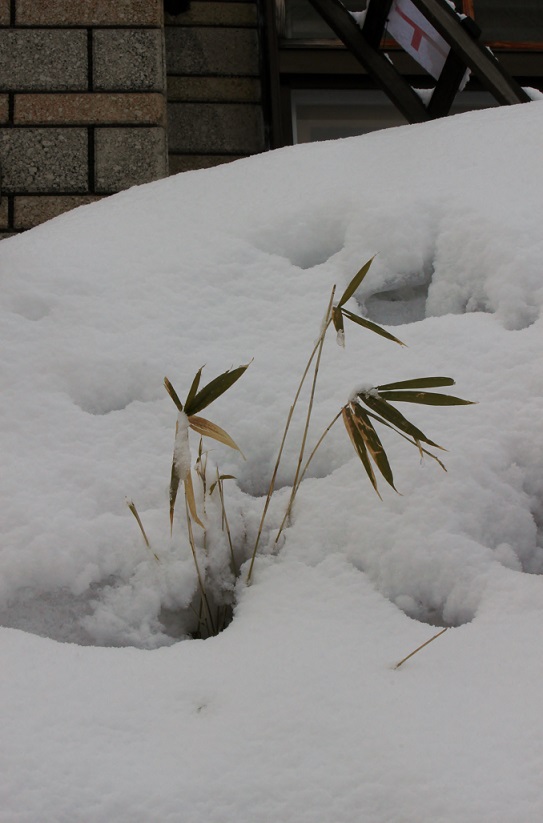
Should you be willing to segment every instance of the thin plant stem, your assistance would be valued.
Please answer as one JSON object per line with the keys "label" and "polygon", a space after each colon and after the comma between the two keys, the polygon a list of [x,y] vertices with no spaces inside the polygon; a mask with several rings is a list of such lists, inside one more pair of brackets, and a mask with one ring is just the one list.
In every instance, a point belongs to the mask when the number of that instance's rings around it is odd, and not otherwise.
{"label": "thin plant stem", "polygon": [[192,526],[188,504],[185,499],[186,509],[187,527],[188,531],[189,541],[192,553],[202,600],[205,605],[212,634],[216,635],[214,623],[205,588],[203,582],[196,554],[196,550]]}
{"label": "thin plant stem", "polygon": [[[275,487],[275,483],[286,440],[293,414],[299,398],[308,373],[314,358],[317,353],[331,321],[329,308],[322,329],[318,339],[314,346],[302,376],[292,404],[290,408],[276,461],[270,482],[264,507],[260,522],[256,540],[253,550],[246,580],[248,585],[250,582],[255,560],[263,530],[264,523]],[[331,302],[335,291],[335,286],[333,287]]]}
{"label": "thin plant stem", "polygon": [[341,416],[343,410],[340,410],[326,428],[317,442],[308,458],[302,471],[297,481],[294,494],[291,494],[290,501],[274,543],[277,543],[290,515],[296,494],[304,478],[310,464],[317,451],[325,438],[333,426]]}
{"label": "thin plant stem", "polygon": [[156,562],[160,564],[160,560],[158,556],[153,550],[144,528],[138,512],[135,505],[132,501],[127,499],[126,502],[129,509],[135,518],[138,525],[140,529],[146,546],[153,556]]}
{"label": "thin plant stem", "polygon": [[218,467],[217,470],[217,484],[222,511],[222,520],[224,529],[226,532],[228,542],[230,550],[232,565],[232,572],[235,574],[236,565],[231,536],[224,500],[223,483],[220,477]]}
{"label": "thin plant stem", "polygon": [[426,646],[445,633],[449,629],[446,627],[440,631],[418,647],[399,662],[394,666],[394,669],[397,669],[405,662]]}

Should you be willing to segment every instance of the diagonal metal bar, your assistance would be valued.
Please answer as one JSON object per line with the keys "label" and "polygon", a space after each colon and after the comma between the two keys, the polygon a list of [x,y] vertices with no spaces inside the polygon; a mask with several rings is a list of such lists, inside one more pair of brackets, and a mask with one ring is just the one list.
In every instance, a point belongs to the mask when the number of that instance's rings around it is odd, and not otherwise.
{"label": "diagonal metal bar", "polygon": [[501,104],[513,104],[530,101],[529,97],[519,84],[506,72],[492,53],[478,43],[459,23],[459,19],[450,7],[445,3],[438,0],[412,0],[413,4],[418,8],[437,31],[449,44],[454,53],[458,55],[472,71],[480,81],[495,97]]}
{"label": "diagonal metal bar", "polygon": [[425,106],[417,95],[388,59],[367,41],[362,31],[340,0],[309,0],[313,6],[356,58],[361,63],[372,78],[386,93],[396,106],[411,123],[427,121],[430,117]]}

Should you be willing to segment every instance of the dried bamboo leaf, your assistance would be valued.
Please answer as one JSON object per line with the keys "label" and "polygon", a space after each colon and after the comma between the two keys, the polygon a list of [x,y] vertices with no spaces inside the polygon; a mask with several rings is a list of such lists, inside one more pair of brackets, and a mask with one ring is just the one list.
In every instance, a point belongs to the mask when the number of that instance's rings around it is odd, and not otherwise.
{"label": "dried bamboo leaf", "polygon": [[349,311],[345,309],[341,309],[344,317],[373,332],[402,346],[407,345],[390,333],[378,325]]}
{"label": "dried bamboo leaf", "polygon": [[248,367],[249,363],[235,369],[229,370],[216,377],[195,395],[190,404],[186,404],[185,413],[190,417],[202,410],[229,389],[242,375]]}
{"label": "dried bamboo leaf", "polygon": [[340,307],[350,299],[359,287],[370,268],[375,256],[368,260],[351,280],[339,301],[337,306]]}
{"label": "dried bamboo leaf", "polygon": [[171,478],[169,491],[170,511],[170,529],[172,534],[173,528],[174,514],[176,501],[180,479],[176,468],[175,461],[172,461]]}
{"label": "dried bamboo leaf", "polygon": [[381,441],[366,412],[357,404],[352,404],[351,409],[353,416],[354,422],[363,438],[368,451],[374,462],[389,485],[397,492],[394,483],[393,474],[384,448]]}
{"label": "dried bamboo leaf", "polygon": [[204,530],[204,525],[199,518],[197,512],[191,471],[189,470],[184,480],[185,497],[192,520],[196,523]]}
{"label": "dried bamboo leaf", "polygon": [[189,418],[189,427],[200,435],[209,437],[230,447],[240,452],[241,454],[241,451],[233,439],[219,426],[206,419],[194,415]]}
{"label": "dried bamboo leaf", "polygon": [[183,412],[183,406],[180,400],[171,383],[166,376],[164,379],[164,384],[167,391],[177,408],[179,412]]}
{"label": "dried bamboo leaf", "polygon": [[[422,447],[419,441],[413,439],[387,421],[372,412],[368,411],[368,416],[374,419],[381,424],[389,428],[408,442],[416,447],[421,455],[425,454],[436,461],[445,472],[447,470],[443,462],[435,455],[428,450]],[[439,447],[441,450],[446,451],[443,447]]]}
{"label": "dried bamboo leaf", "polygon": [[344,424],[355,450],[361,461],[373,487],[380,499],[382,499],[378,488],[376,479],[367,452],[364,442],[353,420],[352,412],[347,406],[342,408],[342,415]]}

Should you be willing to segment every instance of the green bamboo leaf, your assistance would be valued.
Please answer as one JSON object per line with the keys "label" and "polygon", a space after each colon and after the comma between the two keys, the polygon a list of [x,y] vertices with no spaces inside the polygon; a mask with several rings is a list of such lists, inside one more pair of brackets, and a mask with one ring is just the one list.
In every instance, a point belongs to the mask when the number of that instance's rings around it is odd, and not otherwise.
{"label": "green bamboo leaf", "polygon": [[352,413],[348,406],[342,408],[342,415],[344,424],[355,450],[361,461],[373,487],[380,499],[382,499],[378,489],[377,482],[369,459],[364,441],[359,432],[354,422]]}
{"label": "green bamboo leaf", "polygon": [[165,376],[164,380],[164,384],[167,391],[179,411],[182,412],[183,410],[183,406],[181,402],[170,381]]}
{"label": "green bamboo leaf", "polygon": [[355,423],[371,457],[386,481],[397,492],[394,483],[393,474],[384,448],[381,441],[366,412],[357,404],[352,404],[351,409]]}
{"label": "green bamboo leaf", "polygon": [[410,389],[435,388],[455,385],[455,382],[452,378],[437,376],[433,377],[418,378],[390,383],[381,385],[376,387],[379,391],[383,390]]}
{"label": "green bamboo leaf", "polygon": [[388,403],[383,399],[368,395],[363,394],[358,396],[369,408],[375,411],[385,419],[417,441],[421,441],[426,443],[435,448],[442,448],[432,441],[419,429],[411,423],[395,408]]}
{"label": "green bamboo leaf", "polygon": [[341,311],[346,318],[383,337],[397,343],[402,346],[406,346],[403,342],[381,327],[374,323],[358,316],[344,308]]}
{"label": "green bamboo leaf", "polygon": [[336,306],[341,307],[354,294],[362,282],[368,271],[375,257],[372,257],[357,273],[350,282]]}
{"label": "green bamboo leaf", "polygon": [[332,308],[332,319],[334,327],[337,333],[337,341],[340,346],[344,347],[344,327],[342,310],[337,306]]}
{"label": "green bamboo leaf", "polygon": [[196,374],[194,378],[188,393],[185,403],[185,407],[189,406],[194,399],[198,390],[199,385],[203,367],[201,367]]}
{"label": "green bamboo leaf", "polygon": [[229,370],[218,376],[197,393],[190,404],[185,407],[185,412],[189,417],[204,409],[225,392],[240,378],[250,364],[246,364],[235,369]]}
{"label": "green bamboo leaf", "polygon": [[381,396],[388,401],[393,402],[406,402],[437,406],[452,406],[473,404],[473,401],[464,400],[454,396],[434,392],[410,391],[393,391],[380,391]]}
{"label": "green bamboo leaf", "polygon": [[[447,470],[443,462],[435,455],[423,447],[420,442],[415,440],[404,433],[378,415],[374,414],[373,412],[367,411],[368,416],[390,429],[412,445],[415,446],[421,455],[425,454],[437,462],[444,471],[448,471]],[[446,451],[443,447],[439,447],[441,450]]]}

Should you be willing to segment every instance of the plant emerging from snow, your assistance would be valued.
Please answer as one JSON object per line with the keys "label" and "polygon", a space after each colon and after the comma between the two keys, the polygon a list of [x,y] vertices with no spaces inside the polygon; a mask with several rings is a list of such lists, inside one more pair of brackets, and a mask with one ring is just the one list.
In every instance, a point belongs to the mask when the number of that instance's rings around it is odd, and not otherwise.
{"label": "plant emerging from snow", "polygon": [[[227,624],[232,605],[234,584],[245,561],[249,560],[246,583],[251,579],[292,418],[313,363],[313,375],[304,428],[289,499],[283,519],[275,537],[275,546],[289,522],[297,493],[310,463],[327,434],[341,417],[352,444],[376,493],[380,497],[376,472],[396,491],[393,474],[387,455],[376,429],[376,424],[387,427],[416,447],[420,455],[428,455],[444,469],[443,463],[427,448],[442,449],[391,404],[397,402],[442,406],[464,405],[472,402],[457,397],[427,390],[455,385],[453,378],[438,376],[418,378],[374,386],[368,385],[359,386],[325,429],[305,461],[307,439],[325,337],[331,325],[335,328],[338,344],[345,347],[345,319],[402,346],[403,342],[380,326],[350,311],[345,305],[358,289],[371,266],[373,257],[359,270],[336,303],[334,286],[320,332],[303,373],[287,418],[252,552],[237,552],[233,546],[224,500],[223,483],[231,475],[221,475],[217,468],[215,480],[209,484],[207,476],[207,454],[203,452],[202,438],[207,437],[240,451],[233,439],[222,428],[197,414],[229,389],[243,375],[249,364],[226,371],[200,389],[202,368],[195,374],[184,405],[168,378],[164,379],[165,386],[178,411],[170,483],[170,529],[173,533],[175,507],[180,483],[184,486],[187,533],[197,576],[199,595],[198,605],[192,607],[198,623],[193,636],[204,637],[216,634]],[[214,579],[211,562],[214,546],[207,540],[206,503],[216,491],[219,496],[222,531],[226,534],[230,555],[230,585]],[[193,468],[189,440],[190,429],[200,436],[198,455]],[[193,481],[193,470],[200,480],[202,512],[198,511]],[[153,551],[134,504],[127,502],[136,519],[148,548]],[[202,540],[196,541],[193,524],[201,530]]]}

